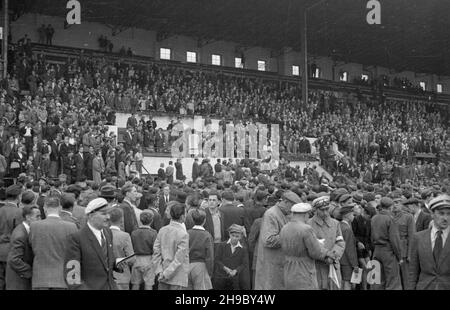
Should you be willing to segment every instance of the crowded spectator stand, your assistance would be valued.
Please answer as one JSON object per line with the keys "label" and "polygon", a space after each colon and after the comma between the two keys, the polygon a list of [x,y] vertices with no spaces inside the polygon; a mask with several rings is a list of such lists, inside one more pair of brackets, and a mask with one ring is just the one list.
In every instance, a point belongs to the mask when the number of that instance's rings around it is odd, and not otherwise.
{"label": "crowded spectator stand", "polygon": [[[31,225],[31,247],[37,257],[32,267],[32,280],[23,280],[26,288],[83,288],[166,289],[188,287],[196,289],[246,289],[270,286],[280,280],[280,288],[291,288],[301,277],[288,281],[274,265],[275,260],[293,256],[288,240],[302,240],[289,234],[291,216],[296,221],[329,221],[335,232],[323,232],[322,243],[310,238],[315,250],[311,270],[335,268],[337,287],[346,289],[415,288],[416,284],[405,281],[405,269],[385,276],[384,283],[349,283],[352,272],[359,268],[367,273],[367,261],[377,259],[386,265],[379,253],[379,245],[367,231],[379,229],[378,222],[387,220],[386,210],[391,208],[399,224],[421,214],[428,219],[422,228],[427,230],[434,208],[445,206],[450,187],[445,153],[448,149],[448,111],[424,99],[393,99],[351,90],[312,89],[308,103],[301,102],[298,81],[238,75],[104,53],[55,53],[58,49],[32,45],[25,39],[13,48],[9,76],[3,81],[0,100],[0,144],[0,199],[5,202],[0,208],[2,233],[1,272],[2,288],[17,285],[18,281],[3,277],[5,268],[11,265],[5,245],[19,237],[11,231],[23,220]],[[184,127],[178,116],[205,116],[205,128],[212,123],[211,118],[220,119],[220,124],[275,123],[280,125],[280,161],[277,169],[265,169],[261,161],[251,159],[212,161],[206,158],[194,158],[191,181],[187,181],[179,161],[161,167],[156,176],[146,175],[142,162],[144,156],[167,152]],[[94,260],[86,261],[96,251],[102,255],[112,271],[102,276],[107,280],[101,286],[84,271],[82,284],[75,282],[64,267],[81,253],[83,268],[98,265]],[[177,244],[183,250],[183,255],[179,254],[182,271],[176,272],[166,268],[169,255],[164,246]],[[280,224],[281,247],[268,248],[267,231],[271,231],[273,223]],[[91,251],[83,244],[89,239],[88,223],[105,232]],[[108,129],[116,124],[116,112],[130,113],[126,126],[117,136]],[[53,242],[45,242],[49,232],[44,227],[54,216],[62,219],[53,227],[59,237]],[[306,164],[304,169],[291,163],[302,159],[318,161],[334,178],[319,172],[317,164]],[[155,120],[157,115],[173,115],[173,120],[167,128],[161,128]],[[55,247],[58,257],[52,266],[45,265],[46,250]],[[418,263],[403,248],[397,262],[411,262],[412,269]],[[340,249],[356,259],[341,258],[342,254],[327,248],[331,237],[333,246],[338,240]],[[199,267],[198,281],[189,280],[186,270]],[[55,279],[42,279],[42,269],[51,272],[53,267]],[[403,228],[397,235],[404,240],[410,237]],[[11,209],[19,204],[24,208],[23,215]],[[114,264],[114,258],[128,258],[119,266]],[[100,227],[104,217],[111,219],[107,227]],[[335,287],[320,280],[320,288]],[[313,280],[307,288],[320,289]],[[120,247],[114,240],[121,240],[127,247]],[[312,144],[307,138],[317,138]]]}

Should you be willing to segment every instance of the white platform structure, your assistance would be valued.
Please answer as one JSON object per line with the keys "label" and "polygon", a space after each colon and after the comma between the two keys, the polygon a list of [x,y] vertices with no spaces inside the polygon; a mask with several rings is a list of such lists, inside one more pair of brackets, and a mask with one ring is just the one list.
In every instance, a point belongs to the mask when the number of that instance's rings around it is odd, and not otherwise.
{"label": "white platform structure", "polygon": [[[143,160],[143,173],[156,174],[159,168],[161,163],[164,163],[164,168],[168,166],[170,160],[174,165],[177,159],[173,157],[151,156],[145,156]],[[186,116],[182,118],[184,129],[191,128],[201,131],[206,131],[204,124],[204,118],[200,116]],[[194,159],[190,157],[181,158],[181,162],[183,167],[183,173],[188,181],[192,180],[192,167]],[[164,116],[154,116],[153,119],[157,123],[157,127],[166,128],[170,124],[171,120],[176,120],[176,117]],[[116,113],[116,124],[117,128],[126,128],[127,119],[131,115],[128,113]],[[218,131],[219,127],[219,119],[212,118],[212,126],[208,129],[214,131]],[[303,170],[307,162],[303,161],[294,161],[289,164],[294,167],[298,165]],[[319,173],[326,172],[327,177],[331,179],[331,176],[321,167],[320,167],[318,162],[310,162],[311,165],[316,165]],[[216,162],[217,158],[210,158],[213,167]],[[310,143],[314,142],[315,138],[310,138]],[[199,164],[201,164],[202,158],[199,158]],[[148,120],[148,116],[145,116],[145,120]],[[222,159],[229,160],[226,158],[220,158]],[[136,114],[136,118],[140,119]]]}

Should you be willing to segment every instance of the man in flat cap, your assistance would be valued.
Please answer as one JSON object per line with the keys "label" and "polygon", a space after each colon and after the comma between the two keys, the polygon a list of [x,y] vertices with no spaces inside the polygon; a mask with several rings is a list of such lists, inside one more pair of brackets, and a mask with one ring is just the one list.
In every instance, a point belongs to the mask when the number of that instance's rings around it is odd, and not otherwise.
{"label": "man in flat cap", "polygon": [[394,222],[397,224],[399,232],[400,242],[401,258],[403,262],[400,267],[403,288],[408,287],[408,268],[410,257],[410,245],[412,241],[413,235],[416,232],[413,217],[409,212],[405,212],[403,204],[404,200],[401,198],[395,198],[393,201],[392,211],[393,217]]}
{"label": "man in flat cap", "polygon": [[383,197],[380,202],[380,212],[371,219],[371,238],[374,248],[373,259],[374,259],[380,262],[382,275],[381,276],[381,288],[388,290],[402,290],[399,267],[399,263],[403,263],[401,256],[400,240],[398,228],[394,221],[390,210],[393,204],[393,200],[387,197]]}
{"label": "man in flat cap", "polygon": [[78,231],[72,234],[68,237],[65,263],[64,267],[65,279],[69,289],[92,290],[116,290],[117,286],[114,280],[113,271],[122,272],[121,266],[116,266],[112,240],[112,233],[109,228],[109,212],[112,208],[104,198],[96,198],[89,202],[85,209],[85,213],[87,217],[87,224]]}
{"label": "man in flat cap", "polygon": [[341,280],[340,267],[339,262],[345,250],[345,244],[339,223],[336,219],[332,218],[329,211],[330,207],[330,196],[323,196],[313,200],[312,205],[315,212],[314,216],[306,222],[313,228],[316,235],[319,240],[324,240],[323,242],[325,249],[333,253],[333,257],[329,258],[324,261],[316,260],[317,279],[318,281],[319,289],[324,290],[333,290],[338,288],[328,276],[329,272],[329,265],[334,261],[337,271],[337,276],[340,282]]}
{"label": "man in flat cap", "polygon": [[283,274],[284,256],[281,251],[280,234],[281,229],[288,221],[288,216],[293,205],[302,201],[296,194],[291,191],[287,191],[282,194],[282,199],[277,204],[266,211],[263,217],[257,249],[257,256],[255,282],[255,290],[276,290],[283,289],[284,283]]}
{"label": "man in flat cap", "polygon": [[419,232],[428,229],[431,221],[431,215],[427,213],[422,210],[420,201],[416,198],[411,198],[404,202],[404,207],[405,205],[413,216],[416,232]]}
{"label": "man in flat cap", "polygon": [[292,206],[291,211],[292,216],[289,222],[281,229],[280,238],[281,250],[285,257],[285,261],[283,269],[284,281],[284,289],[289,290],[316,290],[320,288],[317,280],[315,261],[325,261],[326,257],[331,259],[335,255],[329,251],[319,242],[315,233],[311,226],[307,224],[309,213],[312,208],[310,204],[306,203],[298,203]]}
{"label": "man in flat cap", "polygon": [[18,226],[22,221],[22,214],[18,206],[19,201],[19,197],[22,191],[22,187],[17,184],[9,186],[6,190],[6,200],[4,206],[0,208],[0,290],[5,290],[5,280],[6,266],[7,258],[10,247],[10,241],[11,235],[16,226]]}
{"label": "man in flat cap", "polygon": [[450,224],[450,196],[445,193],[431,200],[428,204],[433,216],[433,223],[431,228],[419,232],[414,235],[411,245],[411,257],[409,273],[409,289],[416,290],[450,290],[450,243],[449,238]]}

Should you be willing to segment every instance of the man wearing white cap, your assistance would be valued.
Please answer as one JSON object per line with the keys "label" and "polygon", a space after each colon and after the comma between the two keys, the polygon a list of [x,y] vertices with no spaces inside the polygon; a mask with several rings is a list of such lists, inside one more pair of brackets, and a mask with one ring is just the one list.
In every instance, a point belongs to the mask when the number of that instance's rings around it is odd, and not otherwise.
{"label": "man wearing white cap", "polygon": [[339,282],[341,282],[340,266],[339,261],[343,254],[345,249],[345,243],[340,226],[339,222],[330,216],[330,196],[322,196],[312,201],[312,206],[315,211],[315,215],[306,222],[313,228],[316,235],[319,240],[323,240],[324,247],[328,250],[334,253],[333,259],[330,258],[325,262],[317,260],[316,262],[317,276],[319,288],[323,290],[334,290],[339,289],[333,281],[329,277],[329,264],[334,262],[336,269],[336,275]]}
{"label": "man wearing white cap", "polygon": [[411,246],[411,256],[409,272],[409,289],[416,290],[450,290],[450,243],[449,239],[450,223],[450,195],[444,194],[431,200],[428,205],[432,212],[433,222],[431,228],[418,232],[414,234]]}
{"label": "man wearing white cap", "polygon": [[331,252],[327,251],[320,243],[317,238],[312,227],[306,223],[312,208],[310,204],[306,203],[298,203],[291,207],[292,218],[281,230],[280,235],[281,251],[285,255],[284,272],[284,289],[289,290],[318,290],[319,288],[316,273],[315,260],[324,260],[328,256],[332,256]]}
{"label": "man wearing white cap", "polygon": [[109,227],[109,212],[112,208],[104,198],[96,198],[89,202],[85,210],[87,218],[87,224],[81,228],[81,230],[69,236],[66,254],[65,274],[66,281],[70,289],[99,290],[116,290],[117,288],[113,275],[113,271],[122,272],[121,268],[116,266],[113,250],[112,237],[112,233]]}

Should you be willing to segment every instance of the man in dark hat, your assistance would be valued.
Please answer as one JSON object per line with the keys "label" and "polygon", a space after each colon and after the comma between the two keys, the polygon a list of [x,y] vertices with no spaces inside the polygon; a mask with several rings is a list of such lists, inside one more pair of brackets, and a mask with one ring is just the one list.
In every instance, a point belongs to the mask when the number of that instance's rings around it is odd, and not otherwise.
{"label": "man in dark hat", "polygon": [[22,187],[17,184],[9,186],[6,190],[6,200],[4,206],[0,208],[0,290],[5,290],[5,278],[7,257],[9,252],[10,246],[10,241],[11,235],[16,226],[22,222],[22,215],[21,211],[18,206],[19,201],[19,197],[22,191]]}
{"label": "man in dark hat", "polygon": [[433,215],[433,223],[430,229],[424,230],[415,234],[412,241],[411,248],[410,277],[410,281],[408,289],[417,290],[450,290],[450,261],[449,257],[450,249],[449,235],[450,227],[450,195],[443,194],[429,201],[429,207]]}
{"label": "man in dark hat", "polygon": [[381,288],[388,290],[402,290],[399,267],[399,263],[403,263],[401,256],[400,240],[398,228],[393,219],[392,213],[390,211],[393,204],[393,200],[387,197],[383,197],[380,202],[380,212],[371,219],[371,238],[374,248],[373,258],[379,261],[382,266],[381,271],[382,272],[381,279]]}

